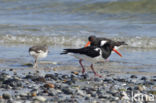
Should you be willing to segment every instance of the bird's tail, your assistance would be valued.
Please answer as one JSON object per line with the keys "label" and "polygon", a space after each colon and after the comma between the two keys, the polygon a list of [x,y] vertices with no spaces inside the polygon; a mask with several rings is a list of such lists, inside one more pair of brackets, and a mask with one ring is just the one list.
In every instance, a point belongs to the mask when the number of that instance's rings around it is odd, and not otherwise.
{"label": "bird's tail", "polygon": [[60,52],[61,55],[71,53],[76,53],[77,51],[77,49],[64,49],[64,50],[61,54]]}
{"label": "bird's tail", "polygon": [[114,46],[118,46],[125,45],[129,45],[123,41],[118,41],[114,43]]}

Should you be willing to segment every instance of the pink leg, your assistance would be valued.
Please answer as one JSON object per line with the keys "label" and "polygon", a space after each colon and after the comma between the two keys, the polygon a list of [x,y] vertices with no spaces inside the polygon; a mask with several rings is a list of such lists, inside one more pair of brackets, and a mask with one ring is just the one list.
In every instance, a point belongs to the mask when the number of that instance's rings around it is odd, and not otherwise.
{"label": "pink leg", "polygon": [[82,74],[84,74],[85,70],[84,66],[82,64],[82,59],[80,59],[79,62],[82,68]]}
{"label": "pink leg", "polygon": [[100,74],[96,73],[93,67],[93,64],[90,65],[92,66],[90,66],[95,76],[97,76],[101,78],[102,76]]}
{"label": "pink leg", "polygon": [[109,58],[107,58],[106,61],[109,62]]}

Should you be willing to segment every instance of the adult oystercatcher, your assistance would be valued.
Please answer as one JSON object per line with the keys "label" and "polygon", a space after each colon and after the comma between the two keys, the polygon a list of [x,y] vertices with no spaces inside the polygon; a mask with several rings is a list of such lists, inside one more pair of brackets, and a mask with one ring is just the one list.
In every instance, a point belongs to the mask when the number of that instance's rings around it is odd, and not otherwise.
{"label": "adult oystercatcher", "polygon": [[99,47],[103,46],[108,43],[111,44],[109,45],[114,47],[113,50],[115,52],[120,56],[122,57],[122,55],[115,49],[118,47],[122,45],[128,45],[123,41],[114,41],[110,39],[106,38],[100,38],[99,36],[99,38],[95,36],[89,36],[88,39],[88,41],[86,45],[84,46],[86,47],[90,45],[91,46],[95,46]]}
{"label": "adult oystercatcher", "polygon": [[84,74],[85,70],[84,66],[82,64],[82,60],[85,60],[91,62],[91,66],[90,64],[91,69],[93,72],[95,76],[102,77],[102,76],[95,72],[94,68],[93,67],[93,63],[97,62],[97,61],[102,59],[106,59],[110,56],[113,49],[115,45],[110,43],[111,42],[105,42],[105,45],[104,45],[100,47],[94,46],[90,46],[77,49],[64,49],[64,51],[60,54],[70,54],[74,56],[79,59],[79,62],[82,68],[82,74]]}
{"label": "adult oystercatcher", "polygon": [[47,56],[48,52],[48,46],[46,45],[36,45],[38,46],[33,46],[29,48],[29,53],[35,60],[33,67],[33,68],[37,68],[37,60],[40,58],[45,58]]}

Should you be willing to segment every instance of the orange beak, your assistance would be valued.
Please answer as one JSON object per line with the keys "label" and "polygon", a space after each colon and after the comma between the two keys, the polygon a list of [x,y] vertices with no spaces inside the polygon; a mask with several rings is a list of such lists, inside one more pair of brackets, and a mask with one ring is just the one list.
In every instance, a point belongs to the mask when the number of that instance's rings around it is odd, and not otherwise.
{"label": "orange beak", "polygon": [[117,53],[121,58],[123,56],[114,48],[113,47],[113,51]]}
{"label": "orange beak", "polygon": [[89,40],[85,46],[86,47],[88,47],[91,43]]}

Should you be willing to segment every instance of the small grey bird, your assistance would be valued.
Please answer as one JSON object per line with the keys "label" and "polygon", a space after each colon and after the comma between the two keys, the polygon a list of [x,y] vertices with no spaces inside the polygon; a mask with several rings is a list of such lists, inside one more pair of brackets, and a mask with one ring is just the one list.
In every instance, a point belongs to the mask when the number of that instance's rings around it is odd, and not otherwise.
{"label": "small grey bird", "polygon": [[45,58],[47,56],[48,52],[48,46],[46,45],[35,45],[37,46],[33,46],[29,48],[29,53],[35,60],[33,67],[33,68],[37,68],[38,64],[37,66],[37,60],[40,58]]}

